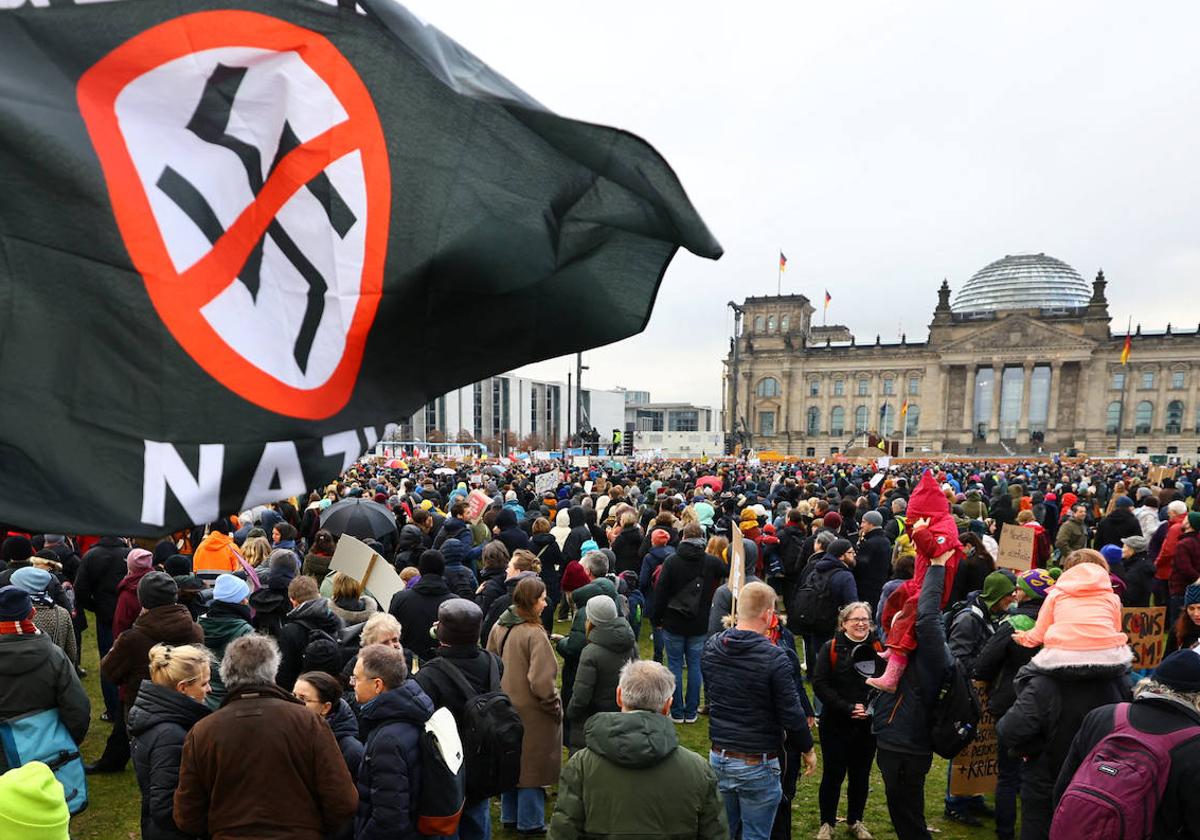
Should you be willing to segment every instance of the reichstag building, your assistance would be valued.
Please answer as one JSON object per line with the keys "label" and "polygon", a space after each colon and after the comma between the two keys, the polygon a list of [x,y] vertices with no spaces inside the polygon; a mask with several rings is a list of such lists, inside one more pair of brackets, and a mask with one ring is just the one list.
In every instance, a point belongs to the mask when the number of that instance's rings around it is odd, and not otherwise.
{"label": "reichstag building", "polygon": [[943,281],[925,342],[862,339],[844,325],[813,325],[814,305],[803,295],[749,297],[736,310],[740,327],[724,362],[724,428],[755,450],[824,458],[878,437],[913,456],[940,454],[1000,455],[1075,451],[1095,456],[1115,454],[1117,445],[1131,452],[1197,454],[1200,446],[1200,332],[1196,326],[1134,331],[1129,365],[1121,365],[1125,326],[1110,324],[1103,271],[1089,284],[1068,264],[1043,254],[1006,256],[982,268],[956,293]]}

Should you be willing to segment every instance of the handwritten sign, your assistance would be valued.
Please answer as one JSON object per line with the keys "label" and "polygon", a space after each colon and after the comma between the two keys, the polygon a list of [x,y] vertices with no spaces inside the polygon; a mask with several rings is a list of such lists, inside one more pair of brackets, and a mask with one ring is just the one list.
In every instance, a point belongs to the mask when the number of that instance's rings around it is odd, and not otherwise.
{"label": "handwritten sign", "polygon": [[557,471],[551,471],[538,474],[535,478],[535,491],[538,496],[543,496],[548,493],[553,493],[561,479],[561,474]]}
{"label": "handwritten sign", "polygon": [[1155,465],[1151,467],[1148,473],[1147,480],[1150,485],[1161,485],[1166,478],[1174,478],[1177,471],[1175,467]]}
{"label": "handwritten sign", "polygon": [[1019,572],[1031,569],[1036,534],[1033,528],[1009,524],[1002,529],[998,555],[995,566]]}
{"label": "handwritten sign", "polygon": [[1150,607],[1130,607],[1122,609],[1122,629],[1128,637],[1133,656],[1132,668],[1136,670],[1153,669],[1160,663],[1164,655],[1166,642],[1166,606],[1152,606]]}
{"label": "handwritten sign", "polygon": [[987,708],[986,683],[975,682],[982,709],[976,737],[962,752],[951,761],[950,795],[963,795],[991,794],[995,792],[998,776],[998,761],[999,750],[995,727],[995,720]]}

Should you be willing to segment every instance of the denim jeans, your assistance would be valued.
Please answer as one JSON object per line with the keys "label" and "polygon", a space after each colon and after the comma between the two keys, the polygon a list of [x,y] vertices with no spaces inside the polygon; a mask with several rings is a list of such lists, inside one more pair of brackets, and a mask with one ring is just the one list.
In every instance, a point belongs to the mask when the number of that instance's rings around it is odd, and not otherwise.
{"label": "denim jeans", "polygon": [[457,834],[451,836],[451,840],[491,840],[491,823],[490,800],[484,799],[474,803],[468,802],[464,807]]}
{"label": "denim jeans", "polygon": [[543,828],[545,824],[545,790],[540,788],[518,788],[504,792],[501,796],[501,822],[510,824],[515,822],[518,830],[531,830]]}
{"label": "denim jeans", "polygon": [[[118,691],[118,686],[101,676],[100,683],[106,711],[113,720],[123,713]],[[101,659],[108,653],[114,642],[114,638],[111,623],[105,622],[97,618],[95,630],[98,651]]]}
{"label": "denim jeans", "polygon": [[1024,763],[1022,758],[1009,756],[1006,750],[1000,749],[997,760],[998,776],[995,797],[995,815],[996,833],[999,840],[1014,840],[1017,815],[1017,798],[1021,783]]}
{"label": "denim jeans", "polygon": [[[692,636],[684,636],[663,630],[668,663],[668,667],[675,679],[674,699],[671,710],[672,717],[677,721],[697,717],[699,708],[702,682],[701,665],[701,656],[706,637],[702,635]],[[687,687],[685,696],[683,680],[685,661],[687,673]]]}
{"label": "denim jeans", "polygon": [[717,777],[718,788],[724,800],[731,837],[736,837],[740,826],[742,840],[769,840],[778,805],[782,797],[781,770],[779,759],[770,759],[757,764],[751,764],[742,759],[730,757],[723,752],[710,751],[710,763]]}

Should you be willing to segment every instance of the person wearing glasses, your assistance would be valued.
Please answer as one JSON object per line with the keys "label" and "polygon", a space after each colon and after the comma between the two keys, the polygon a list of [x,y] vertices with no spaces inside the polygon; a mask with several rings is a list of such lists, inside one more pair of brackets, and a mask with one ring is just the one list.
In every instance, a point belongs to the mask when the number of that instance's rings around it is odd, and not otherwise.
{"label": "person wearing glasses", "polygon": [[[868,840],[873,836],[862,821],[869,790],[869,781],[876,745],[867,708],[871,691],[864,679],[872,674],[875,657],[883,648],[873,629],[870,604],[864,601],[855,601],[840,608],[835,637],[824,644],[817,654],[813,688],[822,705],[818,725],[824,760],[819,792],[820,827],[816,837],[820,840],[833,840],[842,785],[848,774],[847,801],[847,823],[851,836],[859,840]],[[870,663],[866,675],[855,666],[860,663]]]}

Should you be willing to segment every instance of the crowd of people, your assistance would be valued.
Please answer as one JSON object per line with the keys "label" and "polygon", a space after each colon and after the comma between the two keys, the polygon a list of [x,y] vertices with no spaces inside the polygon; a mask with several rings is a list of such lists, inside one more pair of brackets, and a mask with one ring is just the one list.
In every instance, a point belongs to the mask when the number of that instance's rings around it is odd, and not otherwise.
{"label": "crowd of people", "polygon": [[[901,838],[927,838],[926,790],[935,752],[946,754],[940,720],[957,679],[982,683],[999,744],[994,797],[954,795],[946,778],[943,817],[967,827],[989,827],[1000,840],[1071,837],[1086,823],[1099,836],[1200,837],[1200,799],[1188,796],[1187,779],[1200,760],[1200,510],[1192,511],[1200,469],[1185,467],[1151,485],[1148,465],[1116,461],[858,464],[592,460],[588,467],[515,459],[487,465],[420,460],[391,467],[367,458],[324,488],[155,539],[37,533],[5,523],[0,576],[0,723],[51,708],[77,745],[93,725],[80,656],[85,641],[98,647],[107,744],[88,774],[135,770],[145,838],[490,838],[495,800],[502,829],[557,838],[620,836],[790,838],[800,777],[818,776],[819,839],[873,837],[867,818],[872,767],[879,767],[891,830]],[[31,761],[0,776],[0,838],[67,837],[69,810],[54,769]],[[326,511],[355,498],[385,509],[384,526],[358,534],[405,584],[382,599],[334,562],[340,531]],[[435,819],[432,740],[442,708],[452,715],[464,758],[462,806],[449,830]],[[1120,608],[1166,606],[1168,654],[1153,673],[1134,671]],[[1153,767],[1153,783],[1108,787],[1096,761],[1132,741],[1150,752],[1112,766]],[[1028,559],[1015,570],[998,565],[1000,541],[1009,527],[1033,531]],[[707,715],[708,756],[681,747],[680,733]],[[1138,808],[1147,820],[1144,834],[1104,832]]]}

